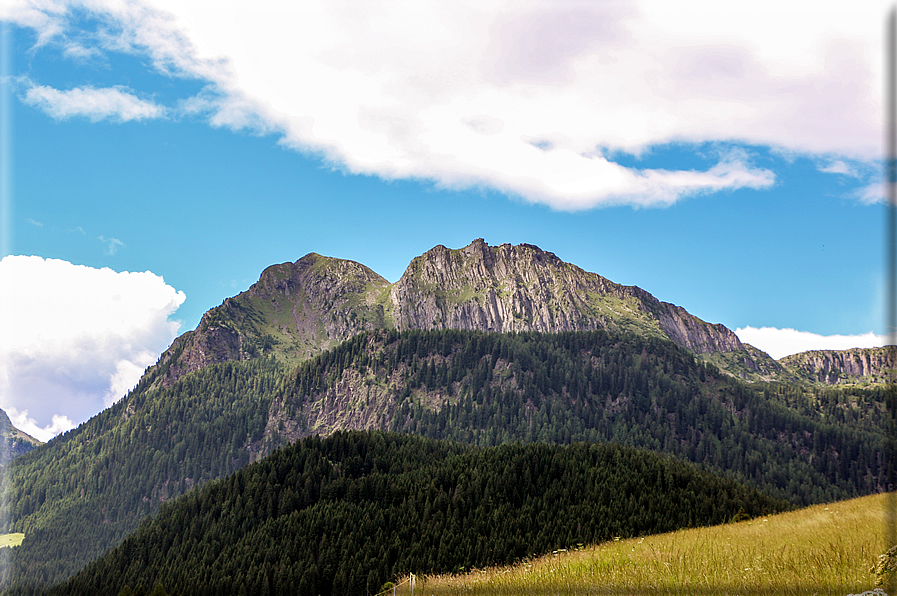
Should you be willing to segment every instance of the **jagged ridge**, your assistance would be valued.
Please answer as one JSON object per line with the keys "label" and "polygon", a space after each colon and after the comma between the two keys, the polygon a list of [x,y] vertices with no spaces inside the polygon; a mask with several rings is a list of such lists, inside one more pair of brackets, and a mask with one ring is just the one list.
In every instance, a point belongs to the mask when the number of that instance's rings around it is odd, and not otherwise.
{"label": "jagged ridge", "polygon": [[362,331],[377,329],[452,329],[504,332],[525,331],[556,332],[607,329],[669,339],[697,354],[737,353],[730,371],[739,376],[775,367],[773,359],[741,343],[733,332],[721,324],[709,324],[675,305],[661,301],[637,286],[623,286],[558,259],[556,255],[529,244],[490,246],[479,238],[465,248],[452,250],[440,245],[413,260],[395,285],[359,263],[310,254],[295,262],[268,267],[254,286],[206,313],[196,330],[182,335],[160,359],[160,382],[167,386],[184,375],[219,361],[251,359],[269,353],[290,366],[313,356]]}

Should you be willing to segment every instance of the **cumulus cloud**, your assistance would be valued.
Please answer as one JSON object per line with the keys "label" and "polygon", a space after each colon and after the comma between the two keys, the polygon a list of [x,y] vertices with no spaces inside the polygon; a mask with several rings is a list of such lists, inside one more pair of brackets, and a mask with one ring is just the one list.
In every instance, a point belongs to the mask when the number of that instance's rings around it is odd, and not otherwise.
{"label": "cumulus cloud", "polygon": [[132,273],[74,265],[66,261],[29,256],[6,256],[0,263],[0,405],[22,429],[44,440],[83,421],[119,399],[134,386],[145,368],[153,363],[176,335],[180,325],[168,319],[184,301],[185,295],[166,284],[162,278],[150,272]]}
{"label": "cumulus cloud", "polygon": [[26,90],[23,97],[24,102],[43,111],[55,119],[62,120],[74,117],[85,117],[93,121],[109,120],[122,122],[160,118],[164,115],[164,108],[152,102],[140,99],[128,89],[123,87],[106,88],[78,87],[64,91],[45,86],[31,85]]}
{"label": "cumulus cloud", "polygon": [[[657,145],[721,142],[771,147],[778,152],[838,159],[873,160],[881,154],[881,49],[885,4],[878,0],[857,1],[849,8],[763,0],[748,5],[697,0],[636,0],[613,2],[492,2],[382,1],[367,3],[315,0],[300,3],[179,0],[150,0],[121,3],[117,0],[16,0],[7,17],[37,32],[39,43],[72,54],[71,39],[78,39],[77,56],[93,56],[92,52],[125,52],[146,58],[156,71],[208,82],[200,95],[182,100],[174,110],[206,118],[212,125],[277,134],[286,147],[319,154],[339,169],[387,178],[418,178],[449,187],[491,187],[560,209],[582,209],[611,204],[667,205],[693,193],[768,186],[774,175],[743,162],[708,163],[696,171],[662,171],[623,167],[606,156],[618,153],[638,155]],[[121,114],[159,118],[161,108],[138,99],[129,89],[109,89],[109,100]],[[71,93],[35,86],[32,101],[41,106],[82,105]],[[58,108],[61,113],[104,114],[99,108]],[[83,31],[85,20],[72,14],[96,16],[95,31]]]}
{"label": "cumulus cloud", "polygon": [[862,335],[836,335],[826,336],[788,328],[782,329],[769,327],[755,328],[749,327],[739,328],[734,331],[741,341],[752,345],[764,351],[774,358],[779,359],[785,356],[811,350],[843,350],[853,348],[879,347],[887,344],[887,337],[870,332]]}
{"label": "cumulus cloud", "polygon": [[13,425],[24,432],[41,441],[46,442],[59,434],[70,430],[76,426],[70,419],[63,415],[53,415],[51,423],[42,427],[38,424],[36,420],[30,417],[28,410],[19,411],[14,407],[9,407],[7,413]]}

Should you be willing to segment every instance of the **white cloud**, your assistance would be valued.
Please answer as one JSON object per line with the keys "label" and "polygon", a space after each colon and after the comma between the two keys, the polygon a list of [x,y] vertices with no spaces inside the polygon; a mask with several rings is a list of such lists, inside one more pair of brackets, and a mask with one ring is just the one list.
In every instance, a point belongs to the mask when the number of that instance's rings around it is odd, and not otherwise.
{"label": "white cloud", "polygon": [[103,236],[99,236],[98,239],[106,246],[105,253],[108,255],[113,256],[117,253],[120,248],[126,247],[126,245],[120,240],[116,238],[106,238]]}
{"label": "white cloud", "polygon": [[105,88],[79,87],[64,91],[45,86],[30,85],[25,92],[23,100],[27,104],[40,109],[55,119],[62,120],[74,117],[85,117],[93,121],[110,120],[122,122],[160,118],[164,115],[164,108],[152,102],[140,99],[124,87]]}
{"label": "white cloud", "polygon": [[63,49],[63,54],[68,58],[78,62],[87,63],[102,56],[102,53],[97,48],[85,47],[77,43],[70,43]]}
{"label": "white cloud", "polygon": [[858,175],[857,171],[842,160],[835,160],[825,166],[819,168],[819,171],[827,173],[847,175],[857,177]]}
{"label": "white cloud", "polygon": [[879,180],[879,181],[872,183],[855,190],[852,194],[853,198],[857,199],[860,203],[869,205],[879,203],[886,203],[885,191],[883,181]]}
{"label": "white cloud", "polygon": [[749,326],[744,328],[739,328],[734,331],[741,341],[752,345],[764,351],[774,358],[779,359],[785,356],[811,350],[843,350],[853,348],[861,348],[885,346],[888,340],[885,336],[877,335],[871,332],[866,334],[849,336],[845,335],[836,335],[826,336],[788,328],[782,329],[769,327],[755,328]]}
{"label": "white cloud", "polygon": [[10,407],[7,413],[13,425],[24,432],[41,441],[46,442],[55,436],[68,430],[75,428],[75,424],[64,415],[53,415],[51,423],[42,427],[32,418],[28,414],[28,410],[20,411],[13,407]]}
{"label": "white cloud", "polygon": [[[285,146],[321,154],[337,168],[388,178],[419,178],[450,187],[488,186],[561,209],[580,209],[609,204],[666,205],[693,193],[769,185],[774,174],[743,162],[708,165],[704,171],[663,171],[621,167],[598,152],[640,154],[658,145],[717,142],[767,146],[781,153],[869,161],[881,155],[882,38],[886,2],[861,0],[845,10],[843,5],[765,0],[738,4],[705,0],[638,0],[611,2],[440,2],[436,0],[359,2],[311,0],[302,3],[221,1],[17,0],[11,18],[37,31],[41,42],[72,53],[70,39],[78,39],[78,53],[123,51],[147,58],[157,71],[204,80],[209,84],[199,96],[182,101],[177,110],[205,116],[212,125],[279,134]],[[68,12],[86,8],[102,22],[93,32],[76,31]],[[120,90],[130,102],[140,101],[127,90]],[[34,94],[57,98],[51,91]]]}
{"label": "white cloud", "polygon": [[24,256],[7,256],[0,261],[0,406],[39,437],[65,430],[65,424],[77,424],[118,400],[135,385],[141,374],[173,340],[181,324],[167,320],[184,301],[185,295],[164,283],[162,278],[150,272],[136,273],[89,268],[58,260]]}

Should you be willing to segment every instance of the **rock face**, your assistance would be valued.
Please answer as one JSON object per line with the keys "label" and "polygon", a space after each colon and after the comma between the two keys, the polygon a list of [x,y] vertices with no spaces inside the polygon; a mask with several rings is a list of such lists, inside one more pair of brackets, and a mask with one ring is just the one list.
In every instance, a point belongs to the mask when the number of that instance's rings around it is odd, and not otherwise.
{"label": "rock face", "polygon": [[699,354],[711,352],[740,350],[744,347],[732,331],[721,325],[710,325],[677,306],[659,301],[646,291],[634,286],[623,286],[564,262],[553,254],[527,244],[490,247],[481,238],[463,249],[453,250],[438,246],[412,261],[404,275],[389,291],[395,325],[398,329],[453,328],[502,332],[525,331],[553,332],[597,329],[607,327],[664,335],[679,345]]}
{"label": "rock face", "polygon": [[873,348],[857,348],[837,351],[833,350],[809,351],[781,358],[779,362],[806,380],[831,385],[859,383],[857,382],[885,383],[893,381],[897,362],[897,347],[892,346]]}
{"label": "rock face", "polygon": [[399,281],[392,285],[367,267],[354,262],[310,254],[295,262],[268,267],[255,285],[205,314],[197,329],[178,338],[157,364],[163,384],[170,384],[183,375],[214,363],[270,355],[292,365],[364,330],[394,328],[399,330],[450,328],[502,332],[525,331],[556,332],[604,328],[664,337],[698,354],[744,351],[746,346],[725,326],[706,323],[677,306],[662,302],[638,287],[620,285],[561,260],[556,255],[529,244],[490,246],[480,238],[463,249],[452,250],[440,245],[413,260]]}

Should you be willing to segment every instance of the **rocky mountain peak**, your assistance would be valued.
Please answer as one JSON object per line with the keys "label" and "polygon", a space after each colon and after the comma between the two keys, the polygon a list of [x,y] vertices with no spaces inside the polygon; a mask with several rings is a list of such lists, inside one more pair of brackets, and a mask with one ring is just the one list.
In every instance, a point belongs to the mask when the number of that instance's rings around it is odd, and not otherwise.
{"label": "rocky mountain peak", "polygon": [[660,301],[638,287],[620,285],[561,260],[556,255],[529,244],[490,246],[481,238],[461,249],[453,250],[438,246],[412,261],[405,273],[390,291],[396,328],[438,328],[483,329],[502,332],[530,330],[548,332],[586,330],[608,327],[668,337],[676,343],[697,353],[728,352],[745,349],[734,333],[721,325],[712,325],[698,319],[680,307]]}
{"label": "rocky mountain peak", "polygon": [[448,328],[502,332],[528,331],[549,332],[609,329],[667,338],[697,354],[742,351],[746,348],[725,326],[708,324],[677,306],[660,301],[639,287],[619,285],[562,260],[532,244],[490,246],[480,237],[460,250],[438,245],[412,260],[401,278],[394,285],[360,263],[310,253],[297,261],[273,265],[263,271],[257,284],[206,313],[197,329],[180,337],[159,362],[167,367],[165,385],[189,372],[216,362],[247,359],[270,354],[288,363],[296,363],[366,330],[386,328],[405,329],[435,329]]}

